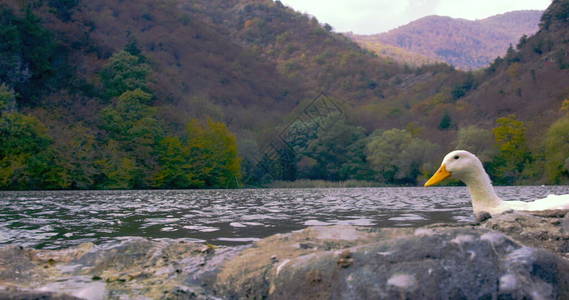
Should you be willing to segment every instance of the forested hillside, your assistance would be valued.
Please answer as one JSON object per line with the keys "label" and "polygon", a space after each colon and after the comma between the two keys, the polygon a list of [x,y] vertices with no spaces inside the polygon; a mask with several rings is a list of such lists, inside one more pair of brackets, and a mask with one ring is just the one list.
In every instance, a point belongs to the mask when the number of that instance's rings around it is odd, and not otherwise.
{"label": "forested hillside", "polygon": [[395,46],[379,41],[376,35],[361,35],[350,33],[343,33],[348,37],[353,40],[362,47],[371,51],[381,57],[393,59],[395,62],[415,67],[443,62],[443,60],[426,56],[400,47]]}
{"label": "forested hillside", "polygon": [[[0,5],[0,189],[133,188],[226,188],[261,184],[277,179],[367,180],[385,184],[416,184],[435,169],[443,153],[451,148],[464,147],[479,152],[499,183],[560,183],[569,180],[566,157],[567,114],[561,107],[568,97],[567,31],[568,0],[556,0],[543,17],[540,33],[525,40],[482,72],[462,72],[442,63],[412,68],[372,54],[342,35],[331,32],[331,27],[271,0],[118,1],[14,1],[9,0]],[[319,103],[332,110],[317,109]]]}
{"label": "forested hillside", "polygon": [[463,70],[468,70],[486,67],[497,57],[505,54],[510,44],[516,44],[520,37],[534,34],[537,30],[542,11],[515,11],[479,20],[473,21],[462,19],[456,19],[448,17],[432,16],[425,17],[385,33],[370,35],[353,35],[354,40],[375,52],[381,44],[403,49],[418,56],[414,64],[423,64],[422,55],[435,60],[443,61]]}

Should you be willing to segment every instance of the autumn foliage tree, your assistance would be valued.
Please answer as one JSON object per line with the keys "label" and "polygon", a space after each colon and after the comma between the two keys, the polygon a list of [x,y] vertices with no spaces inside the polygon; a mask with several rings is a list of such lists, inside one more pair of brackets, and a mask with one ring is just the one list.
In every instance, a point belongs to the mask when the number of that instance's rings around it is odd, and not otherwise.
{"label": "autumn foliage tree", "polygon": [[227,188],[238,187],[241,176],[240,172],[241,168],[237,150],[237,142],[236,138],[223,123],[210,120],[204,123],[194,119],[187,124],[186,134],[183,138],[173,137],[164,138],[159,145],[158,152],[160,169],[155,178],[155,186],[167,186],[179,188]]}
{"label": "autumn foliage tree", "polygon": [[511,184],[515,182],[521,174],[524,169],[531,160],[531,154],[526,142],[526,126],[522,121],[518,120],[512,115],[505,117],[499,118],[496,122],[498,126],[493,129],[495,139],[499,152],[494,161],[493,166],[494,172],[499,182],[504,183]]}
{"label": "autumn foliage tree", "polygon": [[50,189],[59,189],[69,187],[69,179],[65,171],[60,164],[60,159],[52,145],[53,141],[47,134],[47,130],[43,124],[35,118],[17,113],[2,113],[0,116],[0,189],[35,189],[39,188]]}
{"label": "autumn foliage tree", "polygon": [[188,145],[195,167],[194,171],[198,176],[197,182],[207,187],[215,187],[224,188],[237,186],[240,178],[240,160],[237,149],[237,139],[223,123],[208,120],[205,125],[194,119],[187,125]]}

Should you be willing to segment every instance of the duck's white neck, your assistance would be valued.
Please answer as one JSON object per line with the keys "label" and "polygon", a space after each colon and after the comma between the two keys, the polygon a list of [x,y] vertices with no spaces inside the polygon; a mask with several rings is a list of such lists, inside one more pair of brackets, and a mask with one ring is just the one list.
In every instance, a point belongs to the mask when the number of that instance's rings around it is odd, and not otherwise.
{"label": "duck's white neck", "polygon": [[502,201],[496,194],[492,185],[489,177],[482,167],[463,179],[463,181],[468,187],[469,191],[471,195],[473,207],[474,211],[484,211],[485,209],[489,209],[494,208],[500,205]]}

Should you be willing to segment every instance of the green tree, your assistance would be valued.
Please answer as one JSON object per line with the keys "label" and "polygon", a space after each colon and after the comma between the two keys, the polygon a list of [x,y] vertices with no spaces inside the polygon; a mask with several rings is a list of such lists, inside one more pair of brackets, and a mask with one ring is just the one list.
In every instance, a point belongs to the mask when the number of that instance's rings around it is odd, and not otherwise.
{"label": "green tree", "polygon": [[471,90],[476,88],[476,80],[473,74],[474,73],[469,72],[463,81],[455,86],[454,87],[451,92],[451,97],[452,95],[453,100],[457,100],[465,96]]}
{"label": "green tree", "polygon": [[130,54],[138,57],[142,57],[142,61],[146,61],[145,60],[144,56],[142,56],[142,52],[139,47],[136,39],[132,38],[127,44],[124,49],[124,50]]}
{"label": "green tree", "polygon": [[548,129],[545,142],[545,161],[546,175],[551,183],[559,184],[568,181],[569,177],[569,165],[567,164],[569,161],[569,116],[566,116],[557,121]]}
{"label": "green tree", "polygon": [[513,116],[504,117],[497,119],[497,127],[492,129],[499,152],[492,163],[491,170],[493,170],[498,183],[507,184],[513,184],[517,180],[521,179],[520,176],[527,164],[531,162],[531,154],[527,145],[525,136],[526,128],[524,123],[518,120]]}
{"label": "green tree", "polygon": [[112,55],[108,64],[103,69],[101,73],[101,78],[105,89],[105,93],[108,98],[116,97],[126,92],[139,89],[148,92],[148,76],[151,70],[144,57],[140,56],[134,55],[126,51],[120,51]]}
{"label": "green tree", "polygon": [[101,127],[107,134],[105,138],[108,144],[104,150],[103,158],[99,160],[98,166],[102,171],[102,176],[97,180],[100,186],[112,188],[145,188],[155,184],[155,174],[159,168],[157,154],[160,143],[165,134],[163,127],[156,117],[156,108],[152,107],[151,103],[154,98],[148,86],[148,77],[151,70],[146,58],[142,55],[134,40],[126,46],[125,50],[115,53],[101,72],[101,77],[105,90],[106,97],[113,98],[112,103],[101,112]]}
{"label": "green tree", "polygon": [[[147,140],[145,144],[157,142],[148,136],[152,132],[159,131],[159,126],[155,118],[156,110],[147,104],[152,100],[152,95],[139,89],[126,91],[115,100],[113,104],[106,108],[102,112],[102,118],[103,122],[102,127],[109,133],[110,138],[121,141],[138,142],[136,138],[142,138],[146,137]],[[154,127],[153,130],[148,128],[144,129],[145,124],[148,127]]]}
{"label": "green tree", "polygon": [[419,176],[431,169],[429,163],[437,153],[438,147],[428,141],[414,137],[406,130],[396,129],[392,129],[384,131],[377,131],[371,136],[367,145],[367,158],[373,168],[378,174],[379,180],[385,183],[394,184],[416,184]]}
{"label": "green tree", "polygon": [[5,84],[4,83],[0,83],[0,114],[5,111],[7,112],[11,112],[15,111],[16,107],[15,93],[14,90],[9,87]]}
{"label": "green tree", "polygon": [[[108,184],[109,188],[147,187],[153,180],[153,174],[158,167],[155,156],[157,147],[164,134],[162,126],[156,117],[156,109],[147,104],[152,100],[152,95],[139,89],[126,91],[115,99],[113,103],[102,111],[102,121],[101,128],[107,132],[107,141],[114,141],[116,145],[109,147],[105,151],[107,158],[100,161],[108,181],[103,180],[103,185]],[[122,164],[130,170],[124,174],[120,173]],[[118,182],[123,179],[128,181],[122,183]]]}
{"label": "green tree", "polygon": [[0,4],[0,81],[4,82],[15,88],[17,92],[24,99],[30,100],[35,99],[31,95],[40,91],[44,90],[45,86],[55,74],[53,64],[57,54],[56,47],[53,36],[50,31],[44,28],[41,24],[41,20],[33,14],[30,8],[26,9],[22,16],[18,16],[10,9]]}
{"label": "green tree", "polygon": [[60,164],[60,160],[52,146],[52,139],[48,136],[46,127],[39,121],[35,118],[16,113],[3,113],[0,117],[0,189],[57,189],[64,188],[69,186],[69,178],[67,174]]}
{"label": "green tree", "polygon": [[569,98],[567,99],[562,102],[561,111],[564,112],[568,113],[569,115]]}
{"label": "green tree", "polygon": [[447,112],[445,112],[442,117],[439,123],[439,129],[444,130],[450,129],[450,128],[454,127],[454,125],[451,117],[449,113]]}
{"label": "green tree", "polygon": [[189,154],[191,159],[190,161],[195,178],[194,182],[199,185],[195,187],[214,187],[221,188],[236,187],[240,178],[241,161],[238,155],[236,138],[223,123],[209,120],[204,125],[195,119],[188,123],[187,128]]}
{"label": "green tree", "polygon": [[166,137],[161,141],[157,151],[160,168],[154,177],[156,187],[181,188],[229,188],[238,187],[241,167],[237,151],[237,142],[236,138],[223,123],[210,120],[203,122],[193,119],[187,125],[186,136],[182,139],[175,137]]}
{"label": "green tree", "polygon": [[62,165],[70,176],[70,188],[75,189],[85,189],[94,188],[96,179],[100,171],[97,167],[96,162],[100,159],[102,146],[97,140],[93,129],[87,127],[79,123],[67,126],[63,128],[63,136],[55,140],[55,146],[60,156],[66,158],[62,161]]}
{"label": "green tree", "polygon": [[96,182],[98,188],[111,189],[129,189],[137,187],[144,187],[141,182],[142,178],[141,174],[142,170],[141,166],[137,164],[132,155],[121,150],[120,144],[114,140],[109,140],[104,149],[104,157],[96,162],[97,167],[101,172],[101,178],[98,178]]}
{"label": "green tree", "polygon": [[52,9],[52,13],[53,13],[61,20],[65,22],[69,22],[73,13],[74,8],[79,4],[79,0],[49,0],[48,3],[49,7]]}
{"label": "green tree", "polygon": [[303,171],[301,167],[301,174],[312,179],[322,179],[335,181],[353,179],[367,179],[370,175],[370,171],[367,165],[365,153],[366,136],[363,128],[352,125],[343,120],[331,115],[328,119],[323,121],[323,125],[319,127],[315,138],[308,143],[308,146],[302,154],[311,159],[313,163],[309,164]]}
{"label": "green tree", "polygon": [[195,175],[191,165],[189,148],[177,137],[166,137],[161,141],[157,152],[160,166],[158,171],[154,178],[154,186],[158,187],[179,188],[184,188],[193,187],[200,184],[196,183]]}

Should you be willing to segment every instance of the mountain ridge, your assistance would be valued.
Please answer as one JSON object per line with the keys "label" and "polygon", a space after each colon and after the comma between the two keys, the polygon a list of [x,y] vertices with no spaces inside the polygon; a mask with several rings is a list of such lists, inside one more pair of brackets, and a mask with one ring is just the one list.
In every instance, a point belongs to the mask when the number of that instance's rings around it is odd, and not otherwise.
{"label": "mountain ridge", "polygon": [[367,41],[389,45],[407,50],[435,60],[444,61],[461,69],[476,69],[488,66],[495,57],[504,55],[510,44],[515,45],[523,35],[530,35],[537,32],[539,20],[543,11],[531,10],[524,10],[505,13],[474,21],[463,19],[432,15],[424,17],[384,33],[362,36],[354,36],[355,40],[365,46]]}

